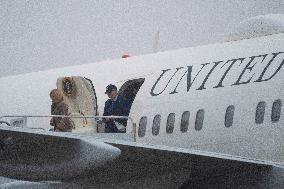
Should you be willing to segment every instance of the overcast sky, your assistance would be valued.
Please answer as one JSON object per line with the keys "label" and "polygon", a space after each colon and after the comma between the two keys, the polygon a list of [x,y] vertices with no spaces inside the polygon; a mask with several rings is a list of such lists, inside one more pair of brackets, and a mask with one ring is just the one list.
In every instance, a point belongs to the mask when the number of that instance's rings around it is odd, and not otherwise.
{"label": "overcast sky", "polygon": [[153,52],[153,47],[155,34],[159,31],[160,35],[159,48],[162,51],[223,41],[224,38],[233,27],[241,21],[254,16],[273,13],[284,14],[284,0],[176,0],[160,1],[149,0],[145,1],[137,0],[71,0],[65,1],[53,0],[25,0],[0,0],[0,77],[22,73],[71,65],[90,63],[108,59],[120,58],[125,51],[134,56]]}

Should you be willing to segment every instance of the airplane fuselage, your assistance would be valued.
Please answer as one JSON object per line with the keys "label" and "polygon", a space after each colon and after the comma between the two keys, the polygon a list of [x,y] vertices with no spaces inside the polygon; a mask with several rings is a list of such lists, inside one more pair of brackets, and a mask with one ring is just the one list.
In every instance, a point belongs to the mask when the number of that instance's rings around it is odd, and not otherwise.
{"label": "airplane fuselage", "polygon": [[[50,105],[49,94],[50,90],[56,87],[56,82],[59,77],[70,76],[81,76],[91,80],[96,91],[99,116],[103,113],[104,102],[108,97],[104,94],[105,88],[109,83],[116,84],[119,88],[129,81],[142,78],[144,81],[136,95],[131,108],[130,115],[137,125],[137,142],[141,143],[207,151],[255,159],[282,164],[284,160],[284,136],[282,103],[284,94],[283,86],[284,76],[283,72],[284,56],[284,33],[252,39],[183,49],[170,52],[163,52],[144,56],[92,64],[83,65],[2,78],[0,82],[1,94],[0,114],[5,115],[50,115]],[[27,126],[32,127],[49,127],[47,119],[41,120],[28,121]],[[129,122],[126,133],[132,133],[132,126]]]}

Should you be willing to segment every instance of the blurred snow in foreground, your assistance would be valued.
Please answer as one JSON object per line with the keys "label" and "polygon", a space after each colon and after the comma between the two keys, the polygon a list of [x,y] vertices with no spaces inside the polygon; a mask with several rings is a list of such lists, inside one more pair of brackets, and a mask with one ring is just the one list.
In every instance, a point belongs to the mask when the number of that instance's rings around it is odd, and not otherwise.
{"label": "blurred snow in foreground", "polygon": [[251,38],[268,35],[284,32],[284,14],[269,14],[265,15],[261,15],[254,17],[248,19],[241,22],[240,24],[233,28],[229,35],[225,38],[225,41],[242,40],[242,39]]}

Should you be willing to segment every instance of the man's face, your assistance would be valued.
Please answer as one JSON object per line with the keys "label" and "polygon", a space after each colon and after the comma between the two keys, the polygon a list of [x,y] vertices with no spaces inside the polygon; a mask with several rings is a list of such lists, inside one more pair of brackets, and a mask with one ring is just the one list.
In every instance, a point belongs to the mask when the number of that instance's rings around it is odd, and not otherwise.
{"label": "man's face", "polygon": [[112,90],[111,92],[107,94],[109,98],[113,100],[117,95],[117,91],[116,90]]}

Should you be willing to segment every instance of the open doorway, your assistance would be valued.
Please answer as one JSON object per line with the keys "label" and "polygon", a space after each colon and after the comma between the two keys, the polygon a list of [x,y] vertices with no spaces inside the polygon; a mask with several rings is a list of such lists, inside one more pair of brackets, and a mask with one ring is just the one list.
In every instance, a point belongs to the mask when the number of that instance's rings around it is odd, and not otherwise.
{"label": "open doorway", "polygon": [[130,103],[130,109],[131,107],[133,102],[140,88],[144,82],[146,80],[143,78],[138,78],[140,79],[136,79],[130,80],[124,83],[119,90],[118,93],[125,97]]}
{"label": "open doorway", "polygon": [[89,78],[84,77],[84,78],[89,85],[89,91],[92,91],[94,95],[93,103],[95,104],[94,109],[94,110],[96,114],[94,115],[98,116],[98,110],[97,99],[96,92],[94,86],[92,82]]}

